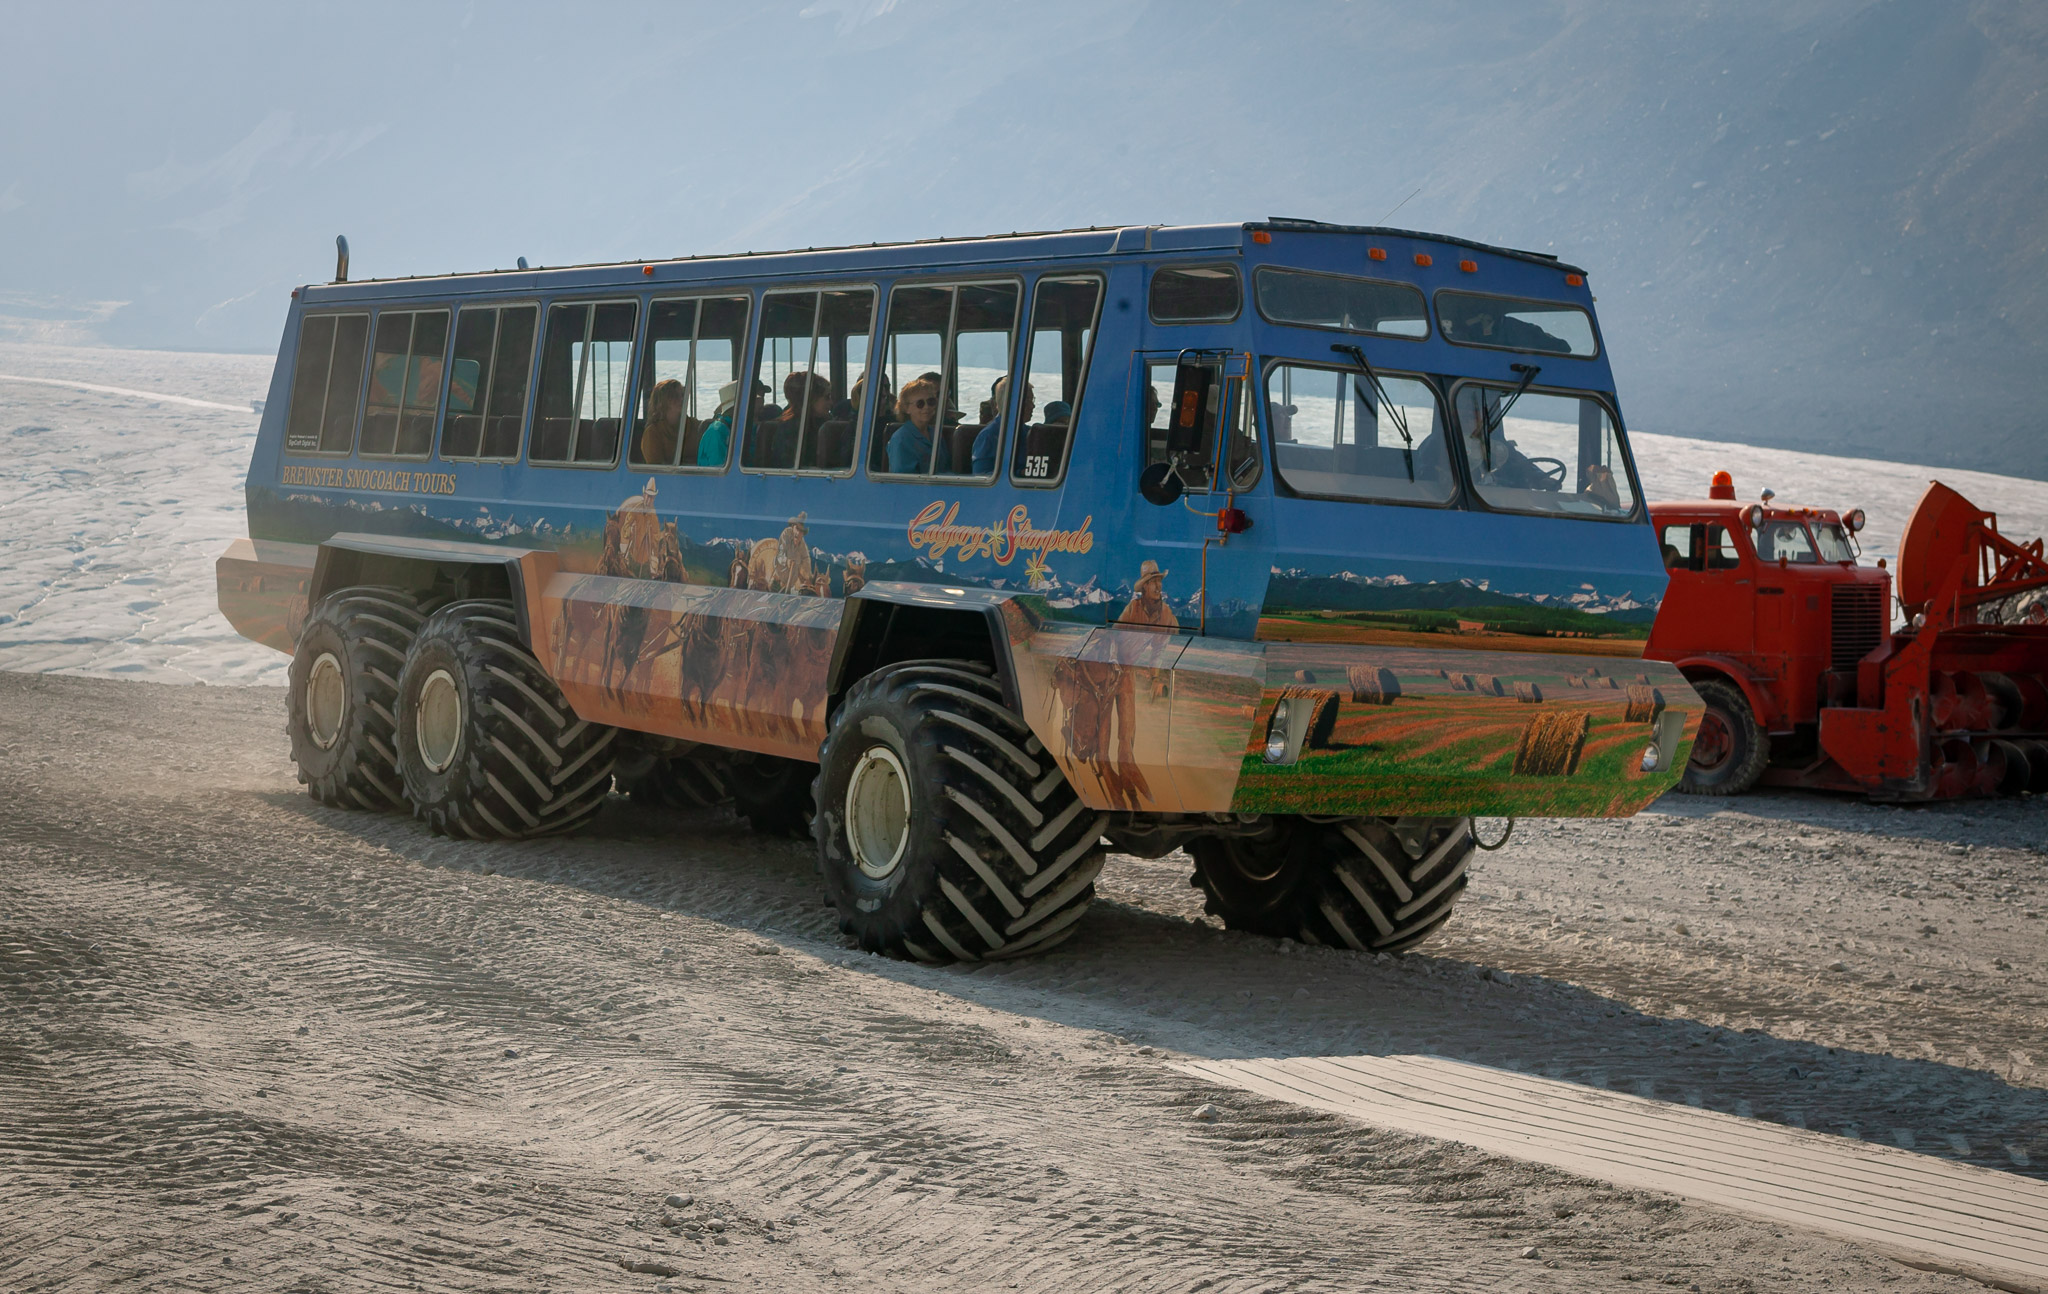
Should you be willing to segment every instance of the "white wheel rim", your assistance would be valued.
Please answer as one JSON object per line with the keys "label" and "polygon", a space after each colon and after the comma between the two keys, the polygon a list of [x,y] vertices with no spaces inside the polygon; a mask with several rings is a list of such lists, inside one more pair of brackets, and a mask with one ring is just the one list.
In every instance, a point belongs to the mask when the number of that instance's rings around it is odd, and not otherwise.
{"label": "white wheel rim", "polygon": [[338,658],[329,651],[318,656],[308,672],[304,700],[304,717],[309,734],[317,746],[323,750],[332,748],[339,738],[345,717],[347,697],[344,672]]}
{"label": "white wheel rim", "polygon": [[421,685],[416,707],[416,743],[423,762],[430,772],[444,772],[455,760],[463,726],[463,706],[460,688],[447,669],[435,669]]}
{"label": "white wheel rim", "polygon": [[877,745],[865,750],[853,771],[846,790],[846,835],[857,866],[864,875],[875,880],[886,879],[897,870],[908,848],[911,818],[909,780],[898,757],[888,747]]}

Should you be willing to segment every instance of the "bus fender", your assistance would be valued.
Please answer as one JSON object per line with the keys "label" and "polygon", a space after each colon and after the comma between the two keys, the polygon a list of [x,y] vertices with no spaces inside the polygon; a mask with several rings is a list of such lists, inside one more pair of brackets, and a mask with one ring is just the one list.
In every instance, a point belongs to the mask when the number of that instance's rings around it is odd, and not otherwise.
{"label": "bus fender", "polygon": [[434,600],[488,598],[509,600],[515,608],[521,641],[530,651],[535,648],[533,629],[538,598],[559,566],[559,556],[554,550],[517,548],[481,543],[341,532],[319,545],[307,594],[309,607],[339,589],[364,585],[394,586]]}
{"label": "bus fender", "polygon": [[878,668],[903,661],[948,658],[982,662],[992,669],[1008,706],[1021,712],[1022,704],[1002,607],[1016,596],[1006,591],[878,580],[846,597],[827,675],[828,711],[836,708],[847,689]]}

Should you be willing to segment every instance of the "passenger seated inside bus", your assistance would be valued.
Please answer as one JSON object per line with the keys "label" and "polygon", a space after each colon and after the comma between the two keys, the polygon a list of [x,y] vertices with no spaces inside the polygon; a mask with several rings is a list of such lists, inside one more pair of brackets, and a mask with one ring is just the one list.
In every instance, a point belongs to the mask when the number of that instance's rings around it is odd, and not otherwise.
{"label": "passenger seated inside bus", "polygon": [[752,466],[774,469],[790,469],[797,465],[801,433],[808,429],[814,438],[829,418],[832,403],[829,379],[805,370],[796,370],[787,374],[782,381],[784,404],[780,411],[772,415],[764,408],[759,440],[758,460]]}
{"label": "passenger seated inside bus", "polygon": [[893,473],[911,475],[931,474],[934,450],[933,431],[936,424],[939,399],[939,383],[926,375],[906,384],[897,400],[897,410],[906,420],[897,425],[890,434],[887,443],[888,470]]}
{"label": "passenger seated inside bus", "polygon": [[645,422],[634,448],[633,460],[636,464],[669,466],[676,462],[679,443],[685,433],[683,412],[685,403],[685,393],[681,382],[675,379],[665,379],[657,384],[648,396]]}
{"label": "passenger seated inside bus", "polygon": [[[898,420],[893,392],[887,373],[876,374],[879,393],[874,417],[876,426],[889,426]],[[868,376],[864,374],[853,383],[850,395],[851,417],[857,418],[864,402]]]}
{"label": "passenger seated inside bus", "polygon": [[[736,379],[723,385],[719,391],[719,402],[711,422],[705,426],[699,441],[695,464],[702,467],[723,467],[726,463],[730,448],[734,413],[742,382]],[[755,381],[754,386],[756,395],[768,393],[769,389],[763,382]]]}
{"label": "passenger seated inside bus", "polygon": [[[972,444],[970,469],[973,475],[981,476],[993,473],[1001,441],[1003,408],[1007,402],[1009,378],[1005,376],[996,380],[984,419],[984,425],[976,432]],[[1035,410],[1035,398],[1032,386],[1028,382],[1024,385],[1018,416],[1019,425],[1028,426]]]}

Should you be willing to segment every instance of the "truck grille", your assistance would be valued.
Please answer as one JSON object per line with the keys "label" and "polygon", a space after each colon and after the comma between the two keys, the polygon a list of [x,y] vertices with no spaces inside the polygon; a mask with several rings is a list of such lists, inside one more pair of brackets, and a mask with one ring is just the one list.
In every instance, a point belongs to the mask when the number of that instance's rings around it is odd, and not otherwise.
{"label": "truck grille", "polygon": [[1879,644],[1883,637],[1885,628],[1884,586],[1877,584],[1838,584],[1832,588],[1832,668],[1839,670],[1854,669],[1860,660]]}

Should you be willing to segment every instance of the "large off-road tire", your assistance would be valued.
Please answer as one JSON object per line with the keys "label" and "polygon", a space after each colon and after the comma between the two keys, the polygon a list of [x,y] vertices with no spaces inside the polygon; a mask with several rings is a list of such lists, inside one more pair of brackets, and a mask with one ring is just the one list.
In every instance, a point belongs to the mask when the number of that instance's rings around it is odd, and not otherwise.
{"label": "large off-road tire", "polygon": [[1325,823],[1280,818],[1262,835],[1206,838],[1187,847],[1197,866],[1190,883],[1206,892],[1208,912],[1223,919],[1227,928],[1360,951],[1398,953],[1419,943],[1447,921],[1467,881],[1467,869],[1476,847],[1469,819],[1359,819]]}
{"label": "large off-road tire", "polygon": [[298,777],[316,801],[335,806],[384,811],[403,809],[405,802],[395,754],[397,680],[422,617],[412,597],[392,588],[349,588],[331,594],[310,611],[301,630],[289,672],[287,732]]}
{"label": "large off-road tire", "polygon": [[1094,880],[1105,858],[1100,836],[1109,817],[1084,806],[1022,718],[1004,705],[1001,691],[982,665],[950,661],[908,662],[868,676],[852,687],[831,720],[817,776],[815,834],[826,891],[841,916],[841,928],[864,949],[931,962],[988,959],[1044,950],[1069,937],[1094,896]]}
{"label": "large off-road tire", "polygon": [[1754,786],[1769,762],[1770,742],[1741,690],[1731,683],[1714,678],[1692,683],[1706,709],[1678,790],[1694,795],[1729,796],[1742,794]]}
{"label": "large off-road tire", "polygon": [[747,759],[734,759],[726,768],[725,784],[735,808],[757,834],[778,837],[809,838],[813,828],[813,784],[817,775],[817,765],[785,758],[757,755]]}
{"label": "large off-road tire", "polygon": [[436,833],[473,839],[515,839],[563,833],[584,825],[600,811],[611,787],[616,729],[579,720],[534,656],[520,643],[513,607],[497,600],[451,603],[429,616],[415,637],[398,684],[398,765],[417,815]]}
{"label": "large off-road tire", "polygon": [[647,756],[629,766],[622,761],[615,773],[617,789],[637,803],[648,807],[687,810],[711,808],[730,802],[732,797],[727,785],[729,774],[725,765],[691,755],[673,756]]}

